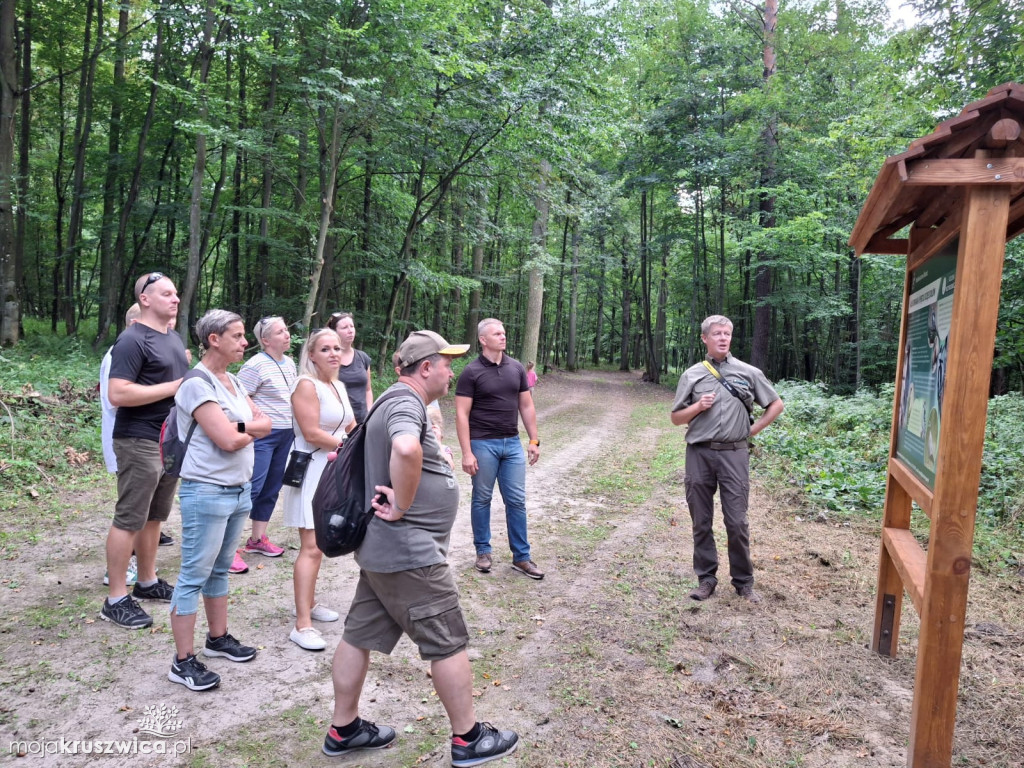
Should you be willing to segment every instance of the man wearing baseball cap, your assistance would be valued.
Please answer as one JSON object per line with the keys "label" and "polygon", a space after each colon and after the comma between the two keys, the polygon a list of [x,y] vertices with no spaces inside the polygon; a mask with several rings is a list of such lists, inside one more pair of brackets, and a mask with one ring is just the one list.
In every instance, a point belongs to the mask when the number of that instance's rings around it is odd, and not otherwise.
{"label": "man wearing baseball cap", "polygon": [[433,684],[452,724],[452,766],[478,765],[514,752],[518,745],[517,733],[496,729],[475,719],[472,688],[472,672],[467,652],[469,636],[447,560],[450,533],[456,517],[460,493],[451,468],[441,455],[437,441],[427,422],[426,404],[447,394],[453,377],[452,359],[468,352],[468,345],[451,345],[436,332],[416,330],[399,347],[393,358],[400,377],[392,389],[405,392],[377,405],[365,424],[365,473],[368,504],[376,513],[354,558],[362,570],[333,661],[335,703],[332,721],[322,751],[332,756],[389,746],[396,738],[395,729],[360,719],[359,701],[372,650],[390,654],[404,632],[417,645],[422,659],[430,661]]}

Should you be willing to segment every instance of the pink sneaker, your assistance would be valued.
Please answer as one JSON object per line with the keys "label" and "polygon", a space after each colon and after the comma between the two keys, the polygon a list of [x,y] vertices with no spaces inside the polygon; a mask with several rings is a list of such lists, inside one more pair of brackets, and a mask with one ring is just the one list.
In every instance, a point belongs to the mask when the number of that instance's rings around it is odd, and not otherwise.
{"label": "pink sneaker", "polygon": [[238,550],[236,551],[233,562],[229,569],[229,573],[234,574],[243,574],[248,572],[249,568],[245,562],[242,559]]}
{"label": "pink sneaker", "polygon": [[274,545],[265,534],[259,540],[255,540],[248,538],[242,550],[245,553],[260,554],[272,558],[281,556],[284,552],[284,548]]}

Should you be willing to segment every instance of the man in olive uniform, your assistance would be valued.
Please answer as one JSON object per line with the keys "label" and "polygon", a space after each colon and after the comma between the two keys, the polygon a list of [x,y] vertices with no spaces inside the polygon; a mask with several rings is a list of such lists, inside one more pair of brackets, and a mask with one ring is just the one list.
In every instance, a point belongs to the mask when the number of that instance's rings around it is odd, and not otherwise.
{"label": "man in olive uniform", "polygon": [[[727,535],[731,582],[739,595],[753,603],[761,602],[754,588],[753,566],[750,554],[747,512],[749,489],[749,439],[773,422],[784,411],[784,404],[762,371],[733,357],[730,352],[733,323],[723,315],[711,315],[701,325],[701,338],[707,349],[705,360],[687,369],[680,378],[671,414],[673,425],[687,425],[685,471],[686,498],[691,517],[694,543],[693,565],[699,584],[690,594],[691,599],[702,601],[711,597],[717,586],[718,555],[713,533],[713,495],[718,488]],[[751,412],[755,402],[765,410],[755,422]]]}

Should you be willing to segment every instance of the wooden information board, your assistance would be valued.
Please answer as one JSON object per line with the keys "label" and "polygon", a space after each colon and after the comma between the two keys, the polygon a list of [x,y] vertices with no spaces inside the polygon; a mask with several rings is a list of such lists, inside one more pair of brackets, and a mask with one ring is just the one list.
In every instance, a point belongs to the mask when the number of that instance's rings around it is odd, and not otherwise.
{"label": "wooden information board", "polygon": [[[912,143],[908,151],[886,160],[849,239],[856,252],[903,253],[907,259],[881,542],[872,648],[882,655],[895,656],[898,650],[903,594],[908,594],[921,619],[907,759],[912,768],[940,768],[951,764],[975,520],[1005,245],[1008,240],[1024,232],[1024,87],[1012,82],[991,90],[986,98],[966,106],[959,116],[940,124],[933,133]],[[930,519],[926,550],[910,528],[914,504]],[[906,240],[891,237],[910,227]]]}

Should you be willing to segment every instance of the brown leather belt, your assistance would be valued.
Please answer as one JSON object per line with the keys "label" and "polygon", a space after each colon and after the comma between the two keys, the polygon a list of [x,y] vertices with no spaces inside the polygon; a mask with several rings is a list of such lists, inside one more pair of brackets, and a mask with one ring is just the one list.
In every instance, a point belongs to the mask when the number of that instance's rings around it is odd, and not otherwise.
{"label": "brown leather belt", "polygon": [[740,440],[742,441],[728,442],[719,442],[709,441],[694,444],[702,447],[706,447],[716,451],[723,451],[743,449],[748,447],[748,440]]}

